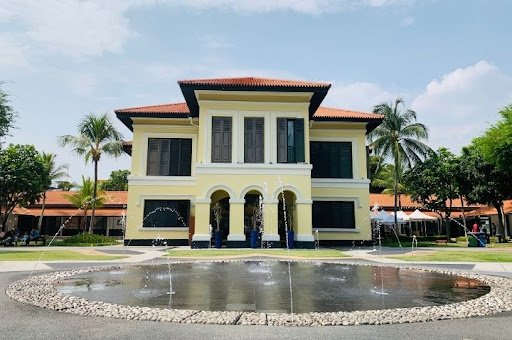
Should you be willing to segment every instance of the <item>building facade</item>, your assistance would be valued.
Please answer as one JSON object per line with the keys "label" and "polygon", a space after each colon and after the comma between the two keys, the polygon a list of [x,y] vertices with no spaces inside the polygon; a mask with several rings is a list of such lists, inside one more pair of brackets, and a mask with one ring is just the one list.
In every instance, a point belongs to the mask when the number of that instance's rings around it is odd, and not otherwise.
{"label": "building facade", "polygon": [[115,110],[116,116],[134,133],[131,147],[132,165],[129,180],[127,224],[125,244],[138,245],[150,244],[156,238],[166,239],[169,244],[184,245],[189,244],[198,248],[210,246],[212,231],[219,230],[226,247],[244,247],[248,245],[249,233],[256,228],[267,246],[280,247],[286,238],[286,230],[293,230],[294,246],[308,248],[314,247],[315,238],[335,243],[371,240],[369,213],[369,182],[367,174],[367,151],[365,143],[366,133],[376,127],[384,119],[380,115],[320,107],[330,87],[329,83],[294,81],[259,78],[226,78],[178,81],[186,102]]}

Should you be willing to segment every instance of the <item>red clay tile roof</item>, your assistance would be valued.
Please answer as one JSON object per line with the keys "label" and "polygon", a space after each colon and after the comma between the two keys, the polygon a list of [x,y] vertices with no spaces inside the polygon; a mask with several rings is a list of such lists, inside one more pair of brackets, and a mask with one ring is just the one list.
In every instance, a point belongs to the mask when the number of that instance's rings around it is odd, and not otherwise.
{"label": "red clay tile roof", "polygon": [[[371,209],[376,203],[378,206],[387,210],[394,207],[394,195],[386,194],[378,194],[370,193],[370,199],[369,203]],[[413,210],[417,208],[423,211],[422,209],[423,205],[417,202],[411,200],[410,196],[406,195],[401,195],[400,200],[403,210]],[[461,209],[461,203],[460,199],[454,199],[452,205],[454,209]],[[466,211],[471,209],[475,209],[481,206],[477,205],[468,205],[467,202],[464,202],[464,207]]]}
{"label": "red clay tile roof", "polygon": [[[78,209],[72,206],[68,207],[60,208],[47,208],[44,212],[44,216],[62,216],[66,217],[77,216],[83,216],[84,211],[77,212]],[[97,208],[95,211],[95,216],[119,217],[126,215],[126,211],[121,208]],[[18,207],[14,209],[14,214],[21,215],[36,216],[40,216],[41,212],[41,208],[30,208]],[[87,216],[91,216],[91,208],[87,212]]]}
{"label": "red clay tile roof", "polygon": [[189,108],[185,102],[181,102],[179,103],[173,103],[157,105],[145,106],[128,108],[120,109],[115,110],[116,113],[138,113],[159,114],[157,113],[166,114],[189,114]]}
{"label": "red clay tile roof", "polygon": [[319,107],[315,113],[314,112],[313,118],[352,118],[371,119],[375,119],[379,120],[384,118],[383,115],[370,113],[360,112],[342,109],[322,107]]}
{"label": "red clay tile roof", "polygon": [[[157,113],[162,114],[180,114],[189,113],[187,105],[187,103],[175,103],[129,108],[116,110],[117,113],[142,113],[153,114]],[[379,120],[383,118],[382,115],[370,113],[360,112],[342,109],[319,107],[312,118],[344,118],[351,119],[349,118],[363,119],[374,119]]]}
{"label": "red clay tile roof", "polygon": [[[468,213],[467,212],[467,216],[471,216],[488,215],[497,215],[497,212],[495,208],[491,206],[484,206],[472,211]],[[504,201],[504,205],[503,210],[504,214],[512,214],[512,200],[507,200],[509,201]]]}
{"label": "red clay tile roof", "polygon": [[253,77],[238,77],[236,78],[223,78],[182,80],[178,81],[178,84],[183,85],[218,85],[233,86],[276,87],[315,87],[319,88],[330,87],[331,84],[323,82],[298,81],[267,78]]}
{"label": "red clay tile roof", "polygon": [[[76,191],[51,190],[46,192],[46,199],[45,203],[46,207],[50,208],[54,205],[70,205],[70,201],[65,197],[73,195]],[[127,200],[127,191],[105,191],[106,199],[103,207],[105,208],[111,205],[119,205],[126,204]],[[34,205],[35,206],[40,206],[42,203],[42,199]],[[32,208],[32,206],[29,207]]]}

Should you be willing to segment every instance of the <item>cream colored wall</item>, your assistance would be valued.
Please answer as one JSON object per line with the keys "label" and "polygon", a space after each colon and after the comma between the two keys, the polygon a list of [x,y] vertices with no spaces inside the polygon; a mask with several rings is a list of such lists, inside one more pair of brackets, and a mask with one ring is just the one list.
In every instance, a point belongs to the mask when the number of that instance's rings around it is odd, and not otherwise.
{"label": "cream colored wall", "polygon": [[[340,141],[352,143],[353,166],[353,179],[312,179],[312,201],[328,200],[337,201],[353,201],[355,208],[355,221],[356,229],[348,229],[338,228],[328,232],[324,229],[319,229],[319,240],[367,240],[371,239],[371,228],[369,210],[369,181],[367,177],[366,154],[365,123],[333,122],[313,122],[310,132],[310,141]],[[312,229],[315,230],[314,224]]]}
{"label": "cream colored wall", "polygon": [[[313,122],[309,130],[309,94],[301,94],[295,97],[289,96],[282,102],[273,102],[280,97],[273,93],[246,97],[240,94],[231,98],[224,93],[209,95],[199,93],[200,116],[192,122],[186,119],[152,119],[134,118],[133,123],[132,173],[129,185],[126,239],[152,239],[158,236],[175,239],[188,239],[187,228],[142,229],[144,199],[191,199],[191,215],[195,217],[195,230],[198,235],[208,236],[210,197],[215,190],[224,190],[230,193],[230,201],[233,208],[230,212],[231,233],[235,240],[243,234],[243,194],[252,189],[263,193],[265,205],[265,229],[267,233],[277,235],[277,196],[282,189],[296,193],[295,226],[297,240],[310,241],[312,236],[311,204],[314,199],[353,200],[355,204],[356,230],[342,229],[320,233],[320,240],[367,240],[371,238],[369,215],[369,197],[366,170],[365,123],[334,123]],[[190,177],[146,176],[148,138],[193,138],[192,168]],[[320,182],[311,179],[311,166],[309,162],[309,139],[319,141],[351,141],[353,146],[354,179]],[[305,118],[305,138],[306,164],[277,164],[276,123],[278,117]],[[243,117],[265,117],[265,164],[243,164]],[[232,164],[211,163],[211,116],[229,116],[233,118]],[[244,101],[250,98],[258,98],[253,101]]]}
{"label": "cream colored wall", "polygon": [[126,239],[154,239],[158,236],[173,239],[188,239],[188,228],[142,228],[142,223],[144,216],[144,199],[167,199],[172,195],[172,199],[185,199],[191,201],[191,215],[194,216],[194,208],[193,204],[196,193],[195,176],[195,161],[192,162],[191,176],[146,176],[147,166],[147,160],[148,138],[192,138],[192,157],[194,161],[197,150],[197,141],[198,127],[193,125],[188,119],[153,119],[133,118],[132,166],[129,181]]}

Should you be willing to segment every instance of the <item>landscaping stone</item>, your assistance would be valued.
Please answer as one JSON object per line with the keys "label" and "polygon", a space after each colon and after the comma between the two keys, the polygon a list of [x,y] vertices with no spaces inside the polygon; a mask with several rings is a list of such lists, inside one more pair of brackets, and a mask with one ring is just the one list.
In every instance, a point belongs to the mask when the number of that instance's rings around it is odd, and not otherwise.
{"label": "landscaping stone", "polygon": [[[462,271],[418,268],[411,266],[400,266],[400,268],[414,269],[424,271],[438,272],[450,275],[457,275],[477,280],[490,287],[490,292],[476,299],[452,304],[421,307],[358,311],[349,312],[303,313],[298,314],[278,313],[262,313],[244,312],[184,310],[126,306],[98,301],[89,301],[83,298],[72,296],[58,292],[55,287],[62,279],[76,275],[96,271],[121,269],[121,265],[62,271],[31,277],[14,282],[7,288],[6,293],[9,297],[16,301],[66,313],[114,318],[164,322],[210,324],[226,325],[230,324],[247,325],[292,326],[324,326],[369,324],[374,325],[403,323],[422,322],[437,320],[466,318],[471,317],[489,315],[512,310],[512,279],[461,272]],[[395,267],[386,263],[385,267]],[[331,263],[339,263],[334,261],[323,261]],[[224,259],[216,262],[226,262]],[[357,264],[345,262],[342,264]]]}

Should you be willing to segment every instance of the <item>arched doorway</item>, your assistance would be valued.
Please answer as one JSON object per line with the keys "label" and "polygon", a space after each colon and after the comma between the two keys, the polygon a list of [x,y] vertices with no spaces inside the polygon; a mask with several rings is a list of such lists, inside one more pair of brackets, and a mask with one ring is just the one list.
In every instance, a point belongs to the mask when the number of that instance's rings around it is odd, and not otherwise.
{"label": "arched doorway", "polygon": [[[278,232],[280,237],[281,245],[286,248],[286,231],[289,230],[296,231],[297,219],[296,204],[295,206],[296,199],[296,195],[292,192],[288,190],[283,190],[285,191],[280,192],[277,197],[279,202],[278,205]],[[290,242],[294,242],[291,239]]]}
{"label": "arched doorway", "polygon": [[210,198],[210,224],[212,228],[213,234],[220,232],[222,236],[222,243],[225,244],[226,239],[229,233],[229,202],[230,196],[226,191],[222,190],[218,190],[213,192]]}
{"label": "arched doorway", "polygon": [[[261,233],[264,226],[263,223],[263,196],[259,191],[255,190],[250,190],[244,197],[245,201],[244,206],[244,232],[247,242],[247,247],[260,246],[261,244]],[[255,243],[251,244],[251,232],[253,232],[254,230],[257,234],[257,239]]]}

